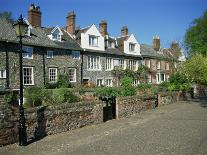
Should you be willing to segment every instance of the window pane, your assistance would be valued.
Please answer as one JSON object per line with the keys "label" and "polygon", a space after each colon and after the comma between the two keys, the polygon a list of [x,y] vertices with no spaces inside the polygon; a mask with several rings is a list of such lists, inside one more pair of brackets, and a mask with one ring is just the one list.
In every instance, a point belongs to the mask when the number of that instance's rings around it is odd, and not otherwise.
{"label": "window pane", "polygon": [[57,82],[57,68],[49,68],[49,82]]}
{"label": "window pane", "polygon": [[76,69],[74,68],[70,68],[69,71],[69,81],[72,82],[76,82]]}

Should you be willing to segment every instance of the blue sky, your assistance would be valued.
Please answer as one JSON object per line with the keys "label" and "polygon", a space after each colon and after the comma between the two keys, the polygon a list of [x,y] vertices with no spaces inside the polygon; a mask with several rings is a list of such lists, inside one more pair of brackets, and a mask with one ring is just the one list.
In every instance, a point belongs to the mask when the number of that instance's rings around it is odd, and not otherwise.
{"label": "blue sky", "polygon": [[100,0],[33,0],[0,0],[0,12],[5,11],[11,11],[15,20],[22,13],[27,19],[27,12],[30,4],[33,3],[36,5],[39,5],[42,12],[42,26],[46,26],[50,27],[58,25],[61,27],[64,27],[66,23],[66,16],[68,12],[74,10],[76,14],[76,25],[81,27],[85,27],[94,23],[97,27],[102,18],[106,20],[108,24],[108,31],[110,35],[116,37],[120,35],[120,30],[122,26],[128,26],[129,33],[133,33],[136,37],[139,43],[152,44],[152,37],[156,35],[160,36],[161,42],[161,47],[169,47],[171,41],[175,40],[182,41],[186,30],[194,18],[200,17],[207,8],[207,0]]}

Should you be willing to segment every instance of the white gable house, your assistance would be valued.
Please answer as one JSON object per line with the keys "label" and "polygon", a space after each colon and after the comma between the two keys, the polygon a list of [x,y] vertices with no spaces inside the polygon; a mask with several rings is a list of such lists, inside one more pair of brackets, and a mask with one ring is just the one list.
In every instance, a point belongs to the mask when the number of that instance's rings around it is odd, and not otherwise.
{"label": "white gable house", "polygon": [[140,55],[140,45],[137,41],[134,35],[132,33],[124,42],[124,53],[134,55]]}
{"label": "white gable house", "polygon": [[105,49],[104,41],[104,37],[101,35],[99,31],[94,24],[88,28],[87,29],[86,31],[82,31],[81,34],[81,47],[84,49],[101,50],[104,51]]}

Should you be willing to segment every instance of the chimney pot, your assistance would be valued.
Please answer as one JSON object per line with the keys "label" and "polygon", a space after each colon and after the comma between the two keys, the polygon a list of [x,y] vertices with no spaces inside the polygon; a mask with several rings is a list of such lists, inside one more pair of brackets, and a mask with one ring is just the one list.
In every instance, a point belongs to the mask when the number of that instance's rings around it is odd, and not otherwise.
{"label": "chimney pot", "polygon": [[153,37],[153,49],[157,51],[159,51],[160,47],[160,40],[159,35],[158,37],[157,35]]}
{"label": "chimney pot", "polygon": [[121,36],[127,36],[128,34],[128,30],[127,26],[123,26],[121,30]]}
{"label": "chimney pot", "polygon": [[41,14],[40,7],[38,6],[33,5],[35,4],[31,4],[28,11],[28,20],[31,25],[37,27],[41,27]]}
{"label": "chimney pot", "polygon": [[107,22],[104,20],[102,20],[99,25],[99,30],[101,34],[103,37],[107,35],[108,34],[107,31]]}
{"label": "chimney pot", "polygon": [[69,12],[67,17],[65,18],[67,19],[66,26],[66,31],[71,34],[75,34],[75,21],[76,15],[74,11],[70,12]]}

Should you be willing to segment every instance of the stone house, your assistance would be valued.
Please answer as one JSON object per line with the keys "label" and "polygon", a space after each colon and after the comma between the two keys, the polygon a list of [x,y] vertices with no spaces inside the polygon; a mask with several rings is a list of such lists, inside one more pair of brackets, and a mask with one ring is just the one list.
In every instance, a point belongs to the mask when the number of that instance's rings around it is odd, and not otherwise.
{"label": "stone house", "polygon": [[[153,37],[153,45],[140,44],[134,35],[128,33],[128,29],[125,25],[121,30],[121,34],[120,37],[112,37],[108,32],[107,27],[107,23],[105,20],[101,21],[98,28],[93,24],[85,28],[76,28],[76,14],[73,12],[68,13],[66,20],[66,28],[60,28],[59,26],[51,27],[41,27],[41,12],[39,7],[32,4],[29,8],[28,15],[28,21],[26,18],[25,21],[29,26],[28,33],[23,39],[23,48],[24,52],[23,57],[24,87],[33,85],[38,86],[43,86],[48,82],[52,83],[57,82],[58,75],[63,74],[67,74],[70,82],[75,85],[82,84],[91,84],[99,86],[103,85],[108,86],[116,86],[117,82],[111,71],[117,67],[123,69],[127,68],[136,71],[140,65],[145,65],[150,68],[150,72],[146,76],[146,82],[157,84],[167,80],[175,67],[174,62],[177,61],[173,59],[174,53],[169,49],[164,49],[160,47],[160,41],[159,37]],[[18,53],[19,49],[18,40],[12,25],[13,23],[4,19],[0,19],[0,85],[5,88],[18,89],[19,85],[19,58]],[[133,85],[139,84],[138,79],[134,79]]]}

